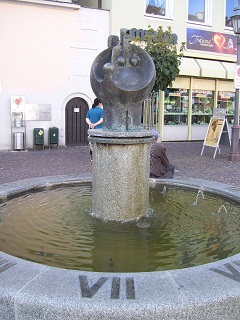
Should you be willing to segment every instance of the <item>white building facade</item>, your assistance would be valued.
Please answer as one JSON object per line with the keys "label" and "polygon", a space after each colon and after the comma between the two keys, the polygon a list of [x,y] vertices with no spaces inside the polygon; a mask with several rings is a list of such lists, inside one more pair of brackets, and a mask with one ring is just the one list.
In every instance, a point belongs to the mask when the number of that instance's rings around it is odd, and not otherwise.
{"label": "white building facade", "polygon": [[[1,129],[0,142],[0,150],[30,148],[39,143],[48,146],[48,138],[49,128],[58,128],[58,145],[82,145],[87,144],[87,126],[85,121],[86,113],[91,106],[95,97],[90,86],[90,70],[92,62],[99,53],[106,48],[107,39],[109,34],[109,11],[85,8],[70,1],[9,1],[0,1],[0,50],[1,54],[0,63],[0,125]],[[14,140],[19,133],[24,140],[24,146]]]}
{"label": "white building facade", "polygon": [[236,37],[233,31],[230,18],[238,1],[230,0],[141,0],[136,1],[120,0],[100,0],[80,0],[81,4],[96,7],[101,3],[101,7],[110,9],[110,33],[118,35],[121,28],[135,29],[138,35],[142,35],[149,25],[155,30],[161,25],[164,29],[170,26],[179,47],[182,42],[186,42],[186,47],[180,68],[180,73],[174,82],[172,87],[158,95],[159,103],[154,113],[153,125],[159,130],[164,141],[191,140],[204,140],[210,118],[215,107],[226,108],[226,116],[230,127],[233,121],[235,91],[234,86],[234,77],[236,62]]}

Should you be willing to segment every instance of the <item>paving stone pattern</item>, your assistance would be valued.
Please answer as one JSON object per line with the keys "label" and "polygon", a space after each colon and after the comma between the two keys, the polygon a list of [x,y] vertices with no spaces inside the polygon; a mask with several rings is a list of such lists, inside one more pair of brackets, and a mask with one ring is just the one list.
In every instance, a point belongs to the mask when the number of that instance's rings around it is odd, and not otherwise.
{"label": "paving stone pattern", "polygon": [[[48,176],[65,175],[77,175],[85,173],[91,173],[91,163],[89,155],[89,146],[79,146],[77,147],[70,147],[40,150],[16,151],[0,151],[0,184],[16,181],[24,179]],[[202,157],[201,154],[203,142],[196,142],[166,142],[164,143],[167,148],[167,153],[170,160],[175,165],[176,169],[175,177],[195,178],[221,182],[235,186],[240,187],[240,162],[232,162],[228,160],[230,151],[230,147],[220,145],[221,155],[218,152],[214,160],[213,156],[215,148],[205,147]]]}

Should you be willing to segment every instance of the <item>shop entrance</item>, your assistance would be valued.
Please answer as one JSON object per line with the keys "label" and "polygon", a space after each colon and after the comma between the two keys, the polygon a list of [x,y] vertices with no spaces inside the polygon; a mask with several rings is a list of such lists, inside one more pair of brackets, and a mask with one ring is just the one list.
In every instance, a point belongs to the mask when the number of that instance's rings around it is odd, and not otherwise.
{"label": "shop entrance", "polygon": [[88,136],[87,134],[88,126],[85,120],[86,119],[86,115],[89,109],[87,103],[84,99],[80,98],[73,98],[67,103],[65,111],[65,123],[66,141],[66,145],[71,145],[75,146],[80,145],[87,145],[88,143]]}

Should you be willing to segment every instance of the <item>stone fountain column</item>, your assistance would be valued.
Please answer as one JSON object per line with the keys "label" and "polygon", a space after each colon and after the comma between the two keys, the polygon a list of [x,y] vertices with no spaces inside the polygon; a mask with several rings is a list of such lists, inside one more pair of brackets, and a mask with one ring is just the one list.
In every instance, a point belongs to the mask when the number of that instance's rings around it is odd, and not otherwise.
{"label": "stone fountain column", "polygon": [[99,54],[93,63],[90,76],[92,89],[98,98],[102,101],[104,108],[104,122],[102,130],[97,129],[89,130],[89,139],[93,146],[93,199],[92,210],[95,215],[104,219],[122,221],[134,220],[147,214],[149,202],[149,177],[150,143],[154,141],[152,131],[141,129],[142,102],[151,91],[155,80],[155,68],[151,57],[142,49],[130,43],[131,39],[128,30],[122,29],[120,44],[118,36],[109,36],[108,48]]}

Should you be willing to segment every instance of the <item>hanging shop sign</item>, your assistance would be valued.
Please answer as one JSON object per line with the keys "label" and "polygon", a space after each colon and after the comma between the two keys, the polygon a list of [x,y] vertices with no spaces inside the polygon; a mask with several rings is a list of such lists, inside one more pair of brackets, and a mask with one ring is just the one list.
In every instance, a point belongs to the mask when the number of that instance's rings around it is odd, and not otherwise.
{"label": "hanging shop sign", "polygon": [[186,45],[187,49],[198,50],[218,53],[235,55],[237,52],[237,38],[235,35],[223,34],[218,32],[214,32],[197,29],[187,28],[187,43]]}
{"label": "hanging shop sign", "polygon": [[236,89],[240,89],[240,65],[236,65],[235,70],[234,84],[234,88]]}

